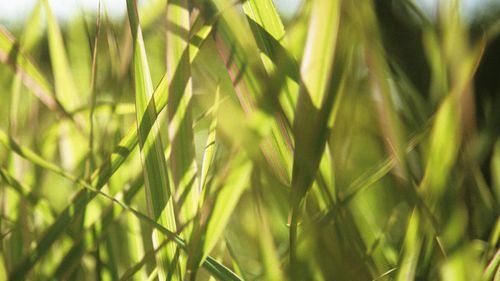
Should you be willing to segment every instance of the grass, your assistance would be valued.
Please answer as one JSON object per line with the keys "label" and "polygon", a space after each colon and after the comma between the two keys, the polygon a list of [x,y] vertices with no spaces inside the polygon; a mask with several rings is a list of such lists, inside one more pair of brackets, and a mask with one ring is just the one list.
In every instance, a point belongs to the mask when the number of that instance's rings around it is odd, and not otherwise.
{"label": "grass", "polygon": [[499,103],[500,88],[495,81],[494,47],[500,36],[497,20],[482,20],[480,30],[463,19],[458,1],[441,1],[436,18],[430,18],[410,1],[305,1],[293,18],[281,18],[272,0],[223,1],[219,0],[154,0],[139,5],[133,0],[127,0],[127,12],[121,19],[109,19],[104,0],[94,14],[81,14],[62,24],[54,17],[50,0],[39,0],[27,19],[18,25],[0,23],[0,210],[1,214],[0,280],[447,280],[497,280],[500,276],[499,235],[500,170]]}

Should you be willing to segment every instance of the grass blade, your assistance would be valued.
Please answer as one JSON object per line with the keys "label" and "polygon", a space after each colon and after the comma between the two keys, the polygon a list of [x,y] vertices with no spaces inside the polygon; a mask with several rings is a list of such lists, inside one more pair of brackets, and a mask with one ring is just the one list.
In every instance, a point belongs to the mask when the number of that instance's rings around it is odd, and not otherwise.
{"label": "grass blade", "polygon": [[415,210],[412,214],[409,220],[406,234],[404,242],[404,247],[402,256],[399,267],[397,271],[397,275],[396,280],[411,280],[415,279],[416,271],[417,266],[419,257],[421,254],[423,243],[422,238],[420,234],[420,225],[421,221],[420,220],[419,213]]}
{"label": "grass blade", "polygon": [[203,262],[216,244],[225,228],[232,213],[236,207],[240,197],[249,184],[252,167],[252,161],[251,163],[242,152],[241,154],[232,159],[233,168],[228,173],[227,177],[219,190],[215,191],[215,196],[214,205],[210,214],[207,220],[207,226],[204,243],[202,260]]}
{"label": "grass blade", "polygon": [[[164,149],[159,128],[159,122],[149,120],[156,120],[157,116],[152,83],[141,29],[139,21],[136,1],[130,0],[126,2],[133,41],[133,60],[135,84],[135,93],[138,135],[144,174],[146,194],[149,215],[160,224],[174,231],[176,230],[176,221],[174,211],[172,195],[172,190],[169,184],[166,162],[164,155]],[[168,268],[176,268],[174,263],[176,250],[174,245],[170,244],[156,255],[157,263],[158,276],[160,280],[164,280],[173,272],[169,272]],[[153,233],[153,246],[157,249],[165,238],[162,234],[154,230]],[[166,90],[162,95],[169,95]],[[172,274],[177,277],[176,273]]]}
{"label": "grass blade", "polygon": [[332,75],[337,33],[339,25],[341,1],[315,1],[312,8],[307,43],[301,67],[302,82],[297,105],[294,127],[295,143],[295,153],[293,163],[291,199],[290,204],[290,260],[292,271],[296,266],[296,252],[298,213],[302,201],[307,191],[313,183],[325,146],[328,130],[328,122],[333,106],[333,100],[335,93],[331,88],[330,79]]}
{"label": "grass blade", "polygon": [[[212,165],[215,153],[216,141],[217,115],[219,109],[220,91],[220,86],[218,85],[216,89],[214,104],[212,111],[210,113],[211,121],[203,155],[201,168],[200,175],[199,185],[199,189],[204,195],[207,187],[207,181],[208,173]],[[205,196],[201,196],[201,200],[205,200]]]}
{"label": "grass blade", "polygon": [[[197,172],[193,136],[193,126],[191,108],[193,94],[189,56],[189,41],[190,23],[188,5],[187,0],[168,1],[167,10],[167,31],[166,38],[167,71],[170,92],[168,108],[169,128],[169,135],[171,147],[170,161],[175,189],[177,206],[179,210],[179,223],[184,224],[192,220],[197,213],[199,196]],[[190,225],[184,231],[184,237],[189,241],[192,229]]]}
{"label": "grass blade", "polygon": [[76,108],[79,103],[79,98],[78,94],[69,65],[60,29],[56,19],[53,15],[49,5],[48,0],[43,0],[43,1],[48,23],[48,36],[50,56],[53,69],[56,92],[56,94],[66,108],[72,109]]}
{"label": "grass blade", "polygon": [[[289,123],[293,123],[294,114],[298,93],[298,87],[300,72],[298,63],[289,53],[287,49],[282,45],[285,38],[285,29],[272,1],[268,0],[248,0],[243,5],[243,9],[260,50],[263,63],[268,73],[274,81],[268,90],[268,95],[275,95],[274,92],[280,91],[279,100],[283,109],[284,114],[288,120]],[[291,159],[286,160],[291,164]]]}

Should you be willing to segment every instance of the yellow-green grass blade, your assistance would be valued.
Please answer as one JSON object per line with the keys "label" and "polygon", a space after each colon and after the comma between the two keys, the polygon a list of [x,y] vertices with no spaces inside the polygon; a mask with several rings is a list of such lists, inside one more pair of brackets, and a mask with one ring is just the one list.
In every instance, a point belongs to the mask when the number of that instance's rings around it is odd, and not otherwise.
{"label": "yellow-green grass blade", "polygon": [[[285,280],[285,277],[283,269],[281,265],[281,256],[275,244],[275,237],[273,237],[272,226],[270,223],[272,217],[271,217],[267,207],[262,199],[254,195],[255,204],[253,214],[256,219],[255,221],[249,223],[248,228],[251,229],[252,238],[258,241],[259,256],[262,261],[263,280]],[[260,192],[265,192],[266,188],[265,184],[261,183],[259,177],[260,177],[259,172],[254,172],[251,183],[254,189],[263,190]]]}
{"label": "yellow-green grass blade", "polygon": [[493,280],[495,274],[498,274],[498,271],[500,267],[500,249],[497,249],[497,250],[493,257],[489,262],[483,273],[482,280],[481,278],[482,281]]}
{"label": "yellow-green grass blade", "polygon": [[423,45],[426,56],[431,69],[432,76],[431,77],[431,86],[430,93],[434,101],[434,102],[438,102],[443,96],[447,92],[448,84],[448,79],[446,67],[445,58],[442,51],[439,46],[439,38],[434,29],[428,26],[424,31],[423,38]]}
{"label": "yellow-green grass blade", "polygon": [[[189,57],[189,40],[190,24],[188,0],[173,0],[168,2],[167,7],[166,59],[167,63],[167,73],[169,84],[169,100],[168,104],[169,136],[171,148],[170,163],[175,191],[176,202],[179,213],[179,223],[184,224],[192,220],[197,215],[199,196],[197,171],[193,136],[192,107],[192,101],[193,95],[192,86],[191,69]],[[189,242],[193,226],[187,226],[183,232],[185,239]]]}
{"label": "yellow-green grass blade", "polygon": [[[312,182],[315,173],[314,164],[310,167],[300,167],[301,163],[313,163],[318,162],[324,148],[311,145],[321,136],[317,136],[326,128],[329,119],[321,119],[320,111],[328,108],[331,112],[332,102],[330,96],[332,95],[329,82],[333,68],[333,64],[334,52],[336,44],[337,29],[339,23],[340,1],[329,1],[328,4],[316,1],[313,7],[309,28],[309,37],[301,67],[302,83],[297,106],[296,115],[294,126],[296,144],[292,185],[298,184],[298,180],[305,181],[299,185],[303,187],[293,192],[300,195],[305,193],[307,188]],[[323,121],[324,128],[316,128],[310,125],[315,124],[315,121]],[[317,158],[318,161],[306,162],[300,161],[302,157]],[[313,149],[318,149],[319,151],[311,153]],[[331,30],[328,32],[322,32],[326,29]],[[323,136],[323,143],[324,145],[325,136]]]}
{"label": "yellow-green grass blade", "polygon": [[96,19],[96,32],[95,36],[93,49],[92,54],[92,62],[89,85],[89,116],[88,114],[89,130],[88,153],[86,168],[86,173],[85,177],[90,178],[90,173],[94,168],[94,140],[95,130],[94,119],[96,104],[96,98],[97,94],[96,87],[97,65],[98,61],[98,51],[101,25],[101,3],[99,2],[97,18]]}
{"label": "yellow-green grass blade", "polygon": [[201,205],[206,196],[207,188],[207,182],[208,174],[212,165],[215,153],[216,143],[217,114],[219,109],[220,91],[220,86],[218,85],[216,89],[214,105],[210,113],[211,120],[208,134],[207,139],[205,143],[204,153],[203,154],[201,167],[199,185],[199,189],[203,195],[200,200]]}
{"label": "yellow-green grass blade", "polygon": [[42,3],[43,2],[39,1],[34,8],[27,22],[23,31],[23,34],[21,38],[21,44],[24,51],[28,53],[35,49],[35,48],[40,42],[43,36],[43,28],[41,24],[42,20],[43,20],[42,15]]}
{"label": "yellow-green grass blade", "polygon": [[[88,255],[96,261],[95,271],[91,273],[93,277],[98,279],[102,275],[101,244],[99,245],[100,225],[95,225],[88,231],[84,232],[80,232],[76,235],[72,237],[72,247],[65,254],[62,258],[58,259],[57,264],[51,267],[56,269],[52,271],[52,277],[49,279],[56,280],[64,280],[70,278],[80,271],[79,263],[86,250],[91,247],[94,248],[95,252]],[[106,224],[110,222],[102,222]],[[110,267],[114,266],[110,263]]]}
{"label": "yellow-green grass blade", "polygon": [[[200,16],[198,16],[193,24],[191,31],[191,35],[189,43],[190,43],[189,48],[189,58],[191,65],[198,54],[202,45],[206,40],[207,36],[212,33],[214,22],[215,24],[215,18],[208,22],[202,24],[203,18]],[[193,32],[198,25],[201,25],[197,31]]]}
{"label": "yellow-green grass blade", "polygon": [[[439,46],[434,42],[429,48],[442,54],[445,60],[441,62],[448,70],[446,79],[440,79],[449,81],[448,89],[440,94],[442,98],[434,120],[430,141],[429,154],[426,165],[424,178],[421,183],[422,190],[424,190],[432,209],[437,204],[446,191],[449,180],[448,175],[456,164],[461,148],[467,148],[466,142],[474,133],[474,120],[471,97],[472,93],[471,84],[484,49],[484,42],[480,41],[475,47],[470,50],[466,37],[466,33],[460,21],[459,8],[457,1],[452,1],[443,4],[441,24],[444,31],[443,40]],[[432,61],[436,56],[429,56]]]}
{"label": "yellow-green grass blade", "polygon": [[17,73],[21,76],[23,82],[37,97],[42,103],[50,109],[58,113],[62,116],[68,118],[72,118],[65,108],[54,95],[51,85],[30,59],[21,49],[14,37],[2,26],[0,26],[0,62],[8,65]]}
{"label": "yellow-green grass blade", "polygon": [[[314,181],[325,145],[329,130],[328,123],[332,111],[335,92],[334,82],[330,82],[332,75],[338,27],[339,27],[341,1],[315,1],[311,11],[307,43],[301,67],[301,74],[302,82],[297,105],[294,123],[295,151],[293,162],[291,197],[290,206],[290,251],[291,275],[296,268],[296,249],[298,214],[302,200]],[[343,73],[339,71],[336,76],[338,80]]]}
{"label": "yellow-green grass blade", "polygon": [[[127,226],[124,226],[129,230],[127,235],[130,245],[132,249],[129,253],[132,261],[136,261],[140,260],[140,257],[144,256],[145,251],[144,246],[144,238],[140,235],[141,231],[141,225],[136,223],[136,221],[132,219],[131,213],[127,218]],[[136,278],[145,279],[147,275],[147,270],[141,270],[139,275],[136,275]],[[123,276],[133,268],[129,263],[125,263],[126,267],[124,272],[122,276]],[[152,257],[148,257],[148,260],[154,260],[154,254]],[[117,245],[118,249],[121,246]],[[169,241],[164,241],[167,243]]]}
{"label": "yellow-green grass blade", "polygon": [[347,189],[345,196],[340,199],[343,204],[348,204],[354,197],[364,189],[375,183],[381,179],[389,173],[394,167],[396,163],[395,158],[391,157],[381,162],[371,170],[363,174],[357,179],[352,182]]}
{"label": "yellow-green grass blade", "polygon": [[283,44],[293,57],[300,61],[301,61],[304,51],[308,30],[308,26],[311,8],[313,1],[304,1],[302,8],[298,12],[295,19],[287,25],[284,44]]}
{"label": "yellow-green grass blade", "polygon": [[[472,247],[464,247],[464,248],[457,250],[455,254],[449,256],[443,263],[440,269],[440,280],[447,281],[457,281],[478,280],[482,280],[483,274],[483,267],[478,258],[478,254],[477,250]],[[497,272],[496,276],[489,280],[495,280],[499,277]]]}
{"label": "yellow-green grass blade", "polygon": [[[195,277],[197,269],[203,260],[217,243],[219,232],[225,227],[224,222],[225,218],[216,218],[209,217],[209,219],[214,219],[222,223],[219,230],[215,230],[216,234],[211,237],[207,236],[208,228],[207,216],[202,213],[209,212],[213,201],[219,200],[217,195],[219,191],[213,189],[218,187],[213,182],[220,179],[216,177],[217,173],[215,171],[211,183],[207,182],[209,172],[214,172],[210,169],[216,166],[213,162],[215,156],[217,129],[220,94],[220,84],[216,85],[215,96],[213,105],[206,114],[211,118],[208,135],[205,143],[205,150],[203,154],[200,179],[200,189],[202,193],[200,201],[200,212],[196,219],[198,223],[193,231],[193,237],[188,264],[192,273]],[[213,239],[211,245],[207,244],[207,239]],[[226,203],[227,198],[219,198]],[[232,209],[226,210],[228,214],[232,212]],[[237,198],[233,199],[237,201],[239,197],[236,193]],[[211,196],[216,198],[211,198]]]}
{"label": "yellow-green grass blade", "polygon": [[341,1],[329,1],[327,2],[317,1],[313,4],[309,26],[308,39],[301,67],[301,77],[303,85],[301,85],[301,95],[308,95],[312,105],[316,108],[320,108],[325,101],[327,94],[327,90],[333,66],[333,61],[340,15],[340,9]]}
{"label": "yellow-green grass blade", "polygon": [[218,190],[214,190],[214,194],[215,198],[212,209],[206,223],[206,229],[205,238],[203,244],[203,251],[201,261],[206,262],[209,254],[219,240],[228,222],[231,215],[235,209],[239,200],[245,189],[249,186],[252,169],[252,163],[244,153],[240,153],[230,161],[230,165],[227,166],[225,173],[228,173],[222,183],[214,183],[216,187],[220,186]]}
{"label": "yellow-green grass blade", "polygon": [[[155,106],[155,102],[153,94],[153,85],[151,80],[144,42],[138,16],[137,2],[133,0],[128,0],[127,5],[128,15],[133,41],[133,59],[135,94],[138,134],[141,158],[143,169],[148,210],[150,217],[167,228],[176,231],[176,217],[174,211],[172,191],[169,181],[167,172],[167,168],[159,126],[159,122],[148,120],[156,120],[158,113]],[[182,278],[177,275],[176,264],[174,264],[176,248],[174,244],[170,244],[156,255],[158,275],[159,280],[164,280],[171,276],[176,280]],[[156,249],[165,238],[159,231],[153,230],[153,245]],[[164,91],[162,95],[168,95],[168,91]]]}
{"label": "yellow-green grass blade", "polygon": [[138,12],[141,20],[141,27],[144,31],[148,29],[157,22],[158,19],[164,17],[165,13],[165,4],[168,2],[164,0],[154,0],[150,1],[141,3],[141,7]]}
{"label": "yellow-green grass blade", "polygon": [[[69,63],[65,46],[63,41],[63,37],[59,26],[57,20],[52,13],[49,2],[45,0],[43,2],[47,23],[48,40],[50,59],[55,87],[55,94],[64,106],[70,110],[74,109],[80,105],[82,100],[80,95],[84,92],[78,90],[74,81],[73,73]],[[59,137],[61,158],[63,166],[67,169],[74,169],[85,155],[85,151],[79,149],[84,143],[83,139],[77,135],[76,128],[69,123],[65,122],[60,123]],[[79,121],[79,125],[86,124]]]}
{"label": "yellow-green grass blade", "polygon": [[92,70],[93,54],[92,56],[91,44],[88,44],[91,40],[87,25],[86,18],[81,14],[70,21],[67,26],[68,32],[66,36],[68,60],[74,79],[74,85],[77,90],[78,88],[79,98],[79,104],[82,104],[88,97],[90,93]]}
{"label": "yellow-green grass blade", "polygon": [[430,138],[430,149],[425,172],[424,178],[421,183],[421,188],[427,197],[427,201],[431,203],[431,208],[434,208],[446,191],[446,186],[448,177],[458,155],[460,144],[460,130],[458,120],[458,100],[453,96],[448,96],[439,108],[435,119]]}
{"label": "yellow-green grass blade", "polygon": [[423,237],[421,237],[422,233],[420,224],[421,223],[418,211],[414,210],[411,215],[408,224],[406,234],[404,240],[402,258],[401,256],[397,271],[397,275],[395,280],[399,281],[408,280],[414,280],[416,275],[416,271],[418,263],[419,258],[421,255],[423,244]]}
{"label": "yellow-green grass blade", "polygon": [[76,88],[68,61],[62,35],[56,19],[53,15],[49,5],[48,0],[43,0],[47,22],[48,37],[50,56],[54,76],[56,96],[67,109],[74,109],[79,103],[79,96]]}
{"label": "yellow-green grass blade", "polygon": [[[126,135],[121,140],[107,162],[94,172],[92,176],[94,186],[102,186],[107,180],[120,166],[138,143],[137,134],[137,127],[134,123],[127,131]],[[190,42],[191,44],[190,61],[192,62],[197,57],[199,49],[212,31],[212,24],[205,24],[193,37]],[[167,92],[169,86],[166,73],[157,86],[153,95],[153,99],[155,100],[155,110],[159,113],[166,107],[168,100],[168,96],[163,93]],[[143,126],[146,128],[150,127],[150,123]],[[156,121],[156,118],[149,121],[152,122]],[[119,109],[120,105],[116,107]]]}
{"label": "yellow-green grass blade", "polygon": [[256,36],[262,36],[261,38],[257,39],[261,44],[265,44],[264,50],[266,54],[271,56],[276,51],[272,45],[272,42],[268,42],[264,38],[266,32],[273,37],[277,41],[281,40],[285,34],[284,27],[272,1],[266,0],[249,0],[244,2],[243,9],[248,18],[252,20],[257,24],[263,29],[259,33],[255,32]]}
{"label": "yellow-green grass blade", "polygon": [[[219,261],[223,260],[222,259],[221,254],[220,254],[218,255],[217,255],[215,259]],[[209,276],[211,277],[207,280],[210,281],[214,281],[218,280],[213,276]],[[241,273],[236,270],[235,270],[238,275],[243,276]]]}
{"label": "yellow-green grass blade", "polygon": [[273,92],[280,91],[279,99],[285,115],[289,122],[293,123],[293,113],[296,103],[298,93],[299,67],[295,59],[291,56],[282,43],[285,37],[285,30],[277,11],[272,1],[268,0],[250,0],[243,3],[243,8],[257,44],[261,52],[262,59],[266,70],[273,79],[272,85],[268,91],[270,98]]}

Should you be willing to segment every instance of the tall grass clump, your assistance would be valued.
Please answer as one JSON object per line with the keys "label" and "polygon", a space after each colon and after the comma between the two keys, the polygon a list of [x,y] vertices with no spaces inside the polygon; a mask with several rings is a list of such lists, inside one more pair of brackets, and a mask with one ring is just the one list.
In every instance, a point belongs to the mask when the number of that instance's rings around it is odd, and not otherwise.
{"label": "tall grass clump", "polygon": [[38,0],[28,17],[17,23],[0,19],[0,280],[499,280],[500,276],[500,208],[500,7],[493,3],[480,17],[465,17],[460,0],[437,1],[434,13],[425,12],[413,1],[357,0],[305,0],[293,16],[282,16],[272,0],[157,0],[145,1],[127,0],[123,16],[110,16],[106,1],[63,22],[53,14],[53,1]]}

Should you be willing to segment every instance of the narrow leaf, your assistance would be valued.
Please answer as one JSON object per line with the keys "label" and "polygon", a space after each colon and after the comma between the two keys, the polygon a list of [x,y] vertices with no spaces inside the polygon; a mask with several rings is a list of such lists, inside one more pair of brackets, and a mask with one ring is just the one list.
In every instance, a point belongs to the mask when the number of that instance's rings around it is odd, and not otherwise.
{"label": "narrow leaf", "polygon": [[[169,184],[167,169],[158,121],[152,121],[157,119],[157,114],[153,92],[153,85],[151,79],[142,33],[139,21],[136,1],[130,0],[127,3],[130,26],[132,31],[133,43],[133,60],[135,84],[135,94],[138,134],[141,158],[143,166],[147,202],[149,215],[160,224],[174,231],[176,230],[176,223],[173,205],[172,204],[171,188]],[[175,254],[176,250],[174,245],[170,244],[156,255],[159,280],[165,280],[170,273],[168,271],[175,259]],[[165,238],[158,231],[153,231],[153,246],[157,249]],[[163,95],[169,94],[165,91]]]}

